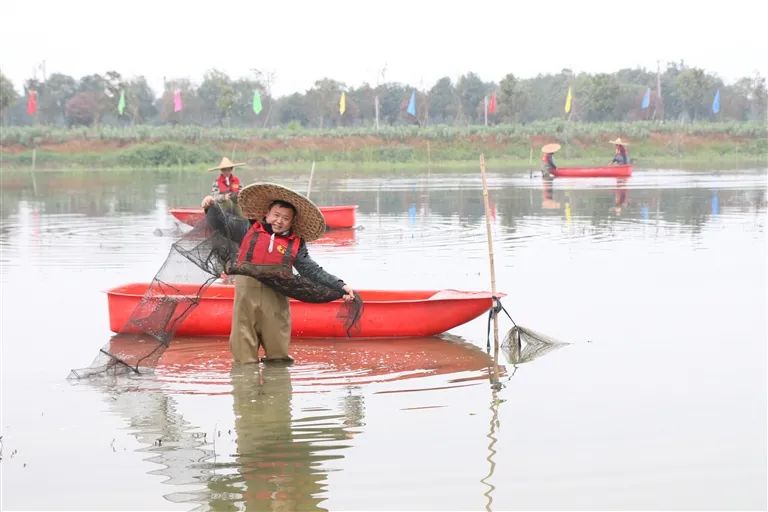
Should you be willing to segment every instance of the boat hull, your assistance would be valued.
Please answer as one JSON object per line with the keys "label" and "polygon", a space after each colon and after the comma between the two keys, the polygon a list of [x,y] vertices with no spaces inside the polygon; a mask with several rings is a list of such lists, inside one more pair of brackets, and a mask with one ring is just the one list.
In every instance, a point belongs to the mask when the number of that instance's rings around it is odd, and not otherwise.
{"label": "boat hull", "polygon": [[[317,304],[290,300],[292,323],[292,336],[299,338],[381,338],[430,336],[442,333],[476,318],[489,310],[492,304],[491,292],[471,292],[452,290],[359,290],[365,306],[357,327],[347,334],[343,318],[338,317],[344,305],[341,301]],[[230,333],[234,292],[234,286],[226,284],[213,284],[204,291],[197,306],[178,324],[175,334],[181,336],[222,336]],[[132,283],[107,290],[110,328],[113,332],[120,333],[140,332],[138,328],[127,321],[140,302],[150,283]],[[194,297],[199,287],[191,285],[178,285],[182,297]]]}
{"label": "boat hull", "polygon": [[630,177],[632,173],[632,165],[612,165],[600,167],[561,167],[549,172],[556,177],[614,177],[618,178],[625,177]]}
{"label": "boat hull", "polygon": [[[351,228],[355,226],[357,205],[340,205],[338,206],[323,206],[319,208],[324,217],[327,229]],[[174,217],[183,223],[194,226],[198,222],[204,217],[204,212],[202,208],[186,208],[173,208],[169,210]]]}

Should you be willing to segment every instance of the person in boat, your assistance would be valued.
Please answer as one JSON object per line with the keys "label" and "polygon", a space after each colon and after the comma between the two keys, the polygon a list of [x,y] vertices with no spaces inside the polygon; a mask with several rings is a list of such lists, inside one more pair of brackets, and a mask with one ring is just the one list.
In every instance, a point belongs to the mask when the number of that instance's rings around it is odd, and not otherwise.
{"label": "person in boat", "polygon": [[544,145],[541,149],[542,153],[542,176],[546,178],[550,178],[554,176],[552,172],[557,169],[556,165],[554,162],[553,157],[554,153],[558,151],[561,147],[560,144],[554,143]]}
{"label": "person in boat", "polygon": [[245,163],[234,163],[224,156],[219,165],[208,169],[209,172],[218,170],[220,173],[212,185],[211,193],[214,200],[218,202],[223,209],[236,215],[242,216],[242,212],[237,203],[237,196],[240,189],[240,180],[233,172],[233,168],[245,165]]}
{"label": "person in boat", "polygon": [[[324,218],[318,207],[304,196],[290,189],[272,183],[256,183],[243,188],[240,194],[240,203],[246,218],[226,213],[211,195],[201,200],[209,226],[229,239],[238,244],[237,264],[252,264],[257,266],[280,265],[297,270],[302,277],[336,291],[346,301],[356,300],[353,289],[341,279],[327,272],[310,257],[306,243],[321,237],[325,230]],[[288,297],[250,275],[234,275],[235,290],[230,345],[234,360],[240,363],[259,363],[259,348],[263,347],[265,354],[264,362],[293,362],[289,349],[291,334],[291,320]]]}
{"label": "person in boat", "polygon": [[628,165],[630,162],[628,154],[626,147],[628,143],[622,140],[620,136],[617,139],[609,141],[610,143],[615,145],[615,153],[611,164],[620,165]]}

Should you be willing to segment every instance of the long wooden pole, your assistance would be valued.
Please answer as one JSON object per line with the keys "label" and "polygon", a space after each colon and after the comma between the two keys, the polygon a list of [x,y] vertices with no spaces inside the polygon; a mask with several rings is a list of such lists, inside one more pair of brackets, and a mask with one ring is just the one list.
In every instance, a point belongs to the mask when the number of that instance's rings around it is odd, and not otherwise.
{"label": "long wooden pole", "polygon": [[308,200],[310,197],[315,166],[315,161],[313,161],[311,167],[310,174],[306,196]]}
{"label": "long wooden pole", "polygon": [[[493,249],[492,234],[490,219],[490,207],[486,175],[486,170],[484,154],[480,154],[480,166],[482,182],[486,224],[487,237],[489,257],[491,282],[491,290],[495,302],[496,292],[496,283],[494,257]],[[498,326],[498,316],[494,313],[493,318],[494,344],[494,354],[498,354],[499,343]],[[494,301],[493,306],[497,306]]]}

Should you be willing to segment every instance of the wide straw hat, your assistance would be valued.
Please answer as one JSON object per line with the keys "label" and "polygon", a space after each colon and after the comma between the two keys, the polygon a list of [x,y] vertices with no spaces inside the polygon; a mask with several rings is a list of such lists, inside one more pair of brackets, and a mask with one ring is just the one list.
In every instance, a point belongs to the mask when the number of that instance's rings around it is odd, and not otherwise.
{"label": "wide straw hat", "polygon": [[629,145],[629,143],[625,141],[622,141],[621,137],[619,137],[614,140],[609,141],[609,143],[618,145],[622,145],[624,146]]}
{"label": "wide straw hat", "polygon": [[557,151],[561,148],[561,145],[556,143],[545,144],[541,149],[542,153],[548,153],[546,154],[558,152]]}
{"label": "wide straw hat", "polygon": [[234,163],[226,157],[223,157],[219,165],[215,167],[209,168],[208,171],[212,171],[219,170],[227,168],[232,168],[242,166],[246,163]]}
{"label": "wide straw hat", "polygon": [[297,192],[277,184],[269,183],[253,183],[240,190],[238,197],[238,203],[246,218],[260,220],[266,216],[270,205],[277,200],[282,200],[294,206],[297,211],[292,223],[292,231],[306,241],[312,241],[321,237],[326,230],[325,219],[319,208],[310,200]]}

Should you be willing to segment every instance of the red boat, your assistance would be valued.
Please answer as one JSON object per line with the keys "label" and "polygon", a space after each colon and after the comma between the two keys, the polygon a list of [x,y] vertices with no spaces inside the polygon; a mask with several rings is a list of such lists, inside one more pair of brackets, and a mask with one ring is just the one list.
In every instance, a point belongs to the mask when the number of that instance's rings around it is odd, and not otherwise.
{"label": "red boat", "polygon": [[[336,317],[344,304],[340,301],[325,303],[308,303],[291,300],[292,336],[308,338],[381,338],[430,336],[442,333],[476,318],[492,307],[492,297],[490,292],[474,292],[451,290],[358,290],[365,304],[358,326],[348,335],[344,327],[344,320]],[[181,336],[215,336],[228,335],[230,331],[234,291],[234,286],[227,284],[213,284],[204,291],[197,306],[178,326],[175,334]],[[150,283],[132,283],[107,290],[110,328],[114,332],[139,332],[134,325],[125,325],[147,289]],[[199,286],[186,284],[175,286],[183,292],[182,298],[194,298]]]}
{"label": "red boat", "polygon": [[632,173],[632,164],[626,165],[611,165],[599,167],[559,167],[549,172],[556,177],[613,177],[617,178],[626,177],[630,177]]}
{"label": "red boat", "polygon": [[[321,206],[319,208],[325,219],[327,229],[350,228],[355,227],[357,205],[345,205],[343,206]],[[193,226],[203,218],[204,212],[202,208],[173,208],[169,210],[172,215],[181,222]]]}

